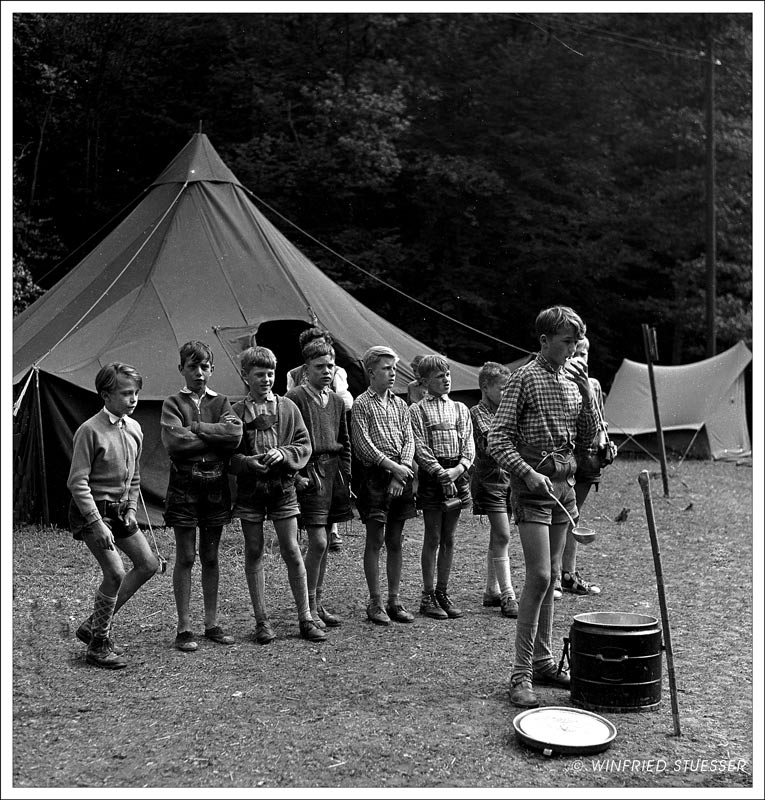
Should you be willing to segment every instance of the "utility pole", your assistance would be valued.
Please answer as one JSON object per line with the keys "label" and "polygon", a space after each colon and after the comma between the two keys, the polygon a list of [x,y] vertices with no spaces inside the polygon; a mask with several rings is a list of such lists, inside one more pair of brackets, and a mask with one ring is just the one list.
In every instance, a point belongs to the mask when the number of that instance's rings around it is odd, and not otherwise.
{"label": "utility pole", "polygon": [[714,71],[716,63],[714,53],[714,40],[710,31],[708,42],[708,60],[706,66],[706,356],[711,357],[716,354],[716,231],[715,162],[715,133],[714,128],[715,106],[715,80]]}

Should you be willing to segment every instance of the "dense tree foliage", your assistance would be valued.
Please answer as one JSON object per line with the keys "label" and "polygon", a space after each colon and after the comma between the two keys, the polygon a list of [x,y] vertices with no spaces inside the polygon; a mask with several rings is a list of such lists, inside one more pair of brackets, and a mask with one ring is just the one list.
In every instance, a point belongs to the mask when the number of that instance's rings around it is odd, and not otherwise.
{"label": "dense tree foliage", "polygon": [[[717,148],[718,347],[751,338],[751,15],[744,14],[18,14],[14,16],[15,258],[19,280],[19,305],[60,279],[75,259],[59,260],[109,222],[148,186],[200,125],[228,165],[278,227],[331,276],[362,301],[447,354],[464,361],[513,360],[521,354],[412,303],[374,277],[468,325],[523,348],[534,348],[530,327],[537,310],[549,303],[566,302],[579,309],[591,328],[595,372],[608,377],[624,356],[642,360],[641,322],[658,326],[662,361],[685,362],[705,356],[705,49],[713,39],[717,59],[715,105]],[[316,239],[364,269],[366,274],[317,244]]]}

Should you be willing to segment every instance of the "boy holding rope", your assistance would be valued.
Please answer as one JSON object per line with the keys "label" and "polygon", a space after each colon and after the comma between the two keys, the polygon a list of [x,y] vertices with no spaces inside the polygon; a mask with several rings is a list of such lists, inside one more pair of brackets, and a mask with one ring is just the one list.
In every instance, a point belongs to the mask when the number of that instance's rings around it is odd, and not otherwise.
{"label": "boy holding rope", "polygon": [[[104,408],[81,425],[74,434],[72,461],[67,484],[72,496],[69,512],[69,523],[75,540],[85,541],[103,571],[103,578],[95,596],[93,614],[79,626],[75,635],[87,645],[86,662],[108,670],[127,667],[124,650],[110,638],[113,616],[157,570],[159,564],[136,522],[136,511],[140,485],[139,466],[143,437],[140,425],[132,419],[142,385],[142,377],[131,365],[112,363],[101,368],[95,378],[96,391],[104,402]],[[127,573],[115,546],[131,559],[133,566]]]}

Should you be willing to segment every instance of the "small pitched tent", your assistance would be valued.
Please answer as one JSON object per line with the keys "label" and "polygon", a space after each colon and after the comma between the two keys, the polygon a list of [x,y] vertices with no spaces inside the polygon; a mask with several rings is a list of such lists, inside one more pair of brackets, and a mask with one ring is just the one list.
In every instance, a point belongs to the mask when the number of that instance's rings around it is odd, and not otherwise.
{"label": "small pitched tent", "polygon": [[[145,377],[136,417],[143,427],[142,492],[154,523],[160,523],[169,463],[159,438],[159,419],[162,400],[182,387],[178,369],[178,348],[186,341],[197,338],[213,346],[216,366],[210,388],[233,397],[245,394],[235,357],[253,341],[271,347],[278,355],[277,391],[285,390],[285,371],[299,363],[298,332],[314,323],[329,330],[335,338],[338,362],[347,369],[354,395],[367,385],[358,359],[370,345],[387,344],[402,358],[394,390],[403,394],[413,377],[408,365],[415,355],[433,350],[355,300],[316,267],[265,218],[203,134],[195,134],[127,217],[68,274],[14,320],[14,430],[14,507],[17,518],[51,520],[65,525],[69,497],[65,483],[71,457],[71,438],[78,424],[101,407],[92,382],[100,366],[117,360],[133,364]],[[453,392],[473,391],[477,386],[477,368],[451,361]]]}
{"label": "small pitched tent", "polygon": [[[746,418],[744,373],[753,356],[742,341],[722,354],[699,362],[680,366],[653,366],[660,420],[667,450],[707,458],[719,459],[739,457],[752,453]],[[605,405],[605,414],[610,433],[624,451],[642,448],[654,453],[658,451],[656,431],[647,365],[625,360],[617,372]]]}

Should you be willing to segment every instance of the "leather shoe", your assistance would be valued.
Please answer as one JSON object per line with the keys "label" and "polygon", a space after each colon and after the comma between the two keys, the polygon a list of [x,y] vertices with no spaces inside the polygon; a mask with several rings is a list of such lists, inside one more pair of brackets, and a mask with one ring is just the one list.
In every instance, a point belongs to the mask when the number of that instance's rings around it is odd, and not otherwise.
{"label": "leather shoe", "polygon": [[342,620],[337,616],[320,605],[317,609],[318,615],[326,627],[338,627],[342,624]]}
{"label": "leather shoe", "polygon": [[93,638],[87,649],[86,658],[87,663],[103,668],[110,669],[119,669],[127,667],[127,662],[125,658],[116,654],[110,647],[107,638]]}
{"label": "leather shoe", "polygon": [[564,669],[559,673],[553,662],[533,670],[533,680],[534,684],[553,686],[566,689],[570,689],[570,677],[568,671]]}
{"label": "leather shoe", "polygon": [[274,630],[269,620],[258,621],[257,623],[254,637],[256,642],[261,645],[265,645],[271,643],[276,637]]}
{"label": "leather shoe", "polygon": [[322,642],[326,641],[326,635],[323,630],[319,629],[315,622],[312,620],[299,620],[300,636],[305,639],[312,642]]}
{"label": "leather shoe", "polygon": [[185,652],[192,652],[197,650],[198,646],[191,631],[185,631],[178,633],[175,639],[174,646],[178,649]]}
{"label": "leather shoe", "polygon": [[420,613],[433,619],[444,620],[449,619],[447,612],[439,604],[434,593],[423,593],[419,610]]}
{"label": "leather shoe", "polygon": [[366,612],[369,620],[378,625],[390,625],[390,618],[382,606],[376,605],[377,606],[369,605]]}
{"label": "leather shoe", "polygon": [[410,623],[414,622],[414,616],[409,612],[400,604],[396,604],[392,605],[388,604],[385,609],[390,619],[396,622],[403,623]]}
{"label": "leather shoe", "polygon": [[443,591],[436,589],[435,594],[435,599],[438,604],[447,614],[450,619],[458,618],[463,615],[463,611],[454,605],[445,590]]}
{"label": "leather shoe", "polygon": [[501,615],[510,618],[517,618],[519,611],[519,605],[516,598],[507,597],[501,600]]}
{"label": "leather shoe", "polygon": [[221,626],[215,626],[206,630],[204,634],[206,638],[217,643],[227,645],[231,645],[235,643],[234,637],[224,631]]}
{"label": "leather shoe", "polygon": [[526,708],[535,708],[539,706],[539,699],[532,689],[531,685],[529,681],[523,681],[510,687],[509,694],[510,702],[517,707]]}
{"label": "leather shoe", "polygon": [[[76,636],[78,640],[87,645],[90,644],[92,637],[92,616],[86,619],[78,628],[76,632]],[[125,654],[125,648],[115,643],[113,639],[109,636],[107,638],[110,648],[116,655],[120,656]]]}

